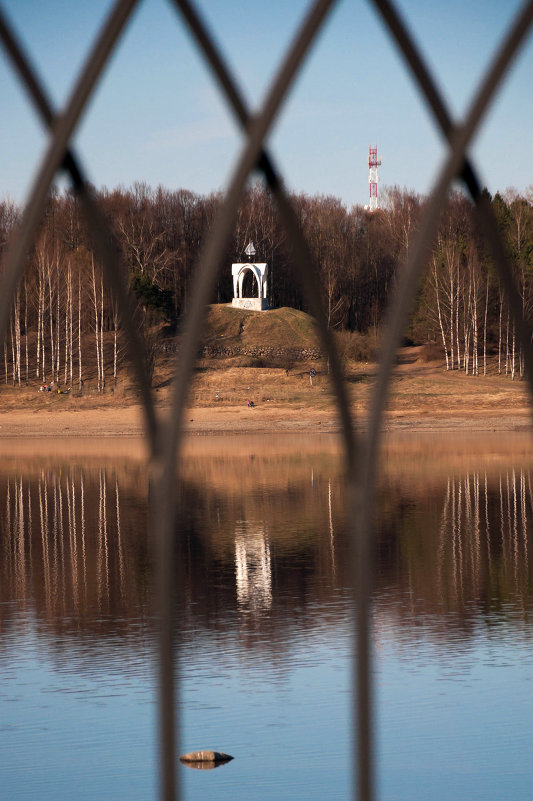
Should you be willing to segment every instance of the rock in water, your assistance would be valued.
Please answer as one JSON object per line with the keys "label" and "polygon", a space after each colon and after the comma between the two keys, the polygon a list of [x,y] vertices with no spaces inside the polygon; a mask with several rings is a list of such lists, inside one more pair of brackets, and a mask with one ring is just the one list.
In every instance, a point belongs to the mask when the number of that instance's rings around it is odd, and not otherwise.
{"label": "rock in water", "polygon": [[192,769],[196,770],[205,771],[216,769],[228,763],[225,762],[203,761],[192,762],[182,761],[183,766]]}
{"label": "rock in water", "polygon": [[210,763],[214,766],[230,761],[234,758],[232,756],[221,752],[210,750],[201,750],[199,751],[191,752],[180,756],[180,761],[189,764],[202,763]]}

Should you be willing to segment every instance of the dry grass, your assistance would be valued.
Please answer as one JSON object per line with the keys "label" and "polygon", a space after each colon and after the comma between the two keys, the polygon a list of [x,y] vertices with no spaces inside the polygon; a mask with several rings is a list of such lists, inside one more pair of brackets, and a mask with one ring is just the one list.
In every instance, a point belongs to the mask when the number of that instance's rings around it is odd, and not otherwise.
{"label": "dry grass", "polygon": [[[530,405],[526,382],[496,375],[473,377],[458,371],[447,372],[439,362],[426,362],[419,348],[407,348],[401,353],[388,406],[388,425],[419,428],[436,420],[439,428],[450,422],[450,427],[478,426],[501,428],[517,427],[514,417],[526,415]],[[249,357],[200,359],[189,391],[191,408],[220,410],[246,407],[248,400],[253,400],[257,410],[286,419],[290,417],[325,415],[335,421],[335,402],[325,362],[297,362],[286,368],[256,362],[257,366],[251,366]],[[104,394],[99,394],[88,381],[81,397],[75,389],[69,396],[37,392],[37,384],[21,388],[3,384],[1,390],[1,411],[25,409],[32,412],[69,410],[78,412],[91,409],[122,408],[137,405],[139,401],[137,388],[132,380],[126,377],[119,380],[116,388],[109,387]],[[345,368],[352,406],[359,421],[366,419],[377,369],[375,363],[351,362]],[[164,407],[170,396],[172,360],[168,359],[157,371],[154,391],[156,400]],[[311,366],[317,371],[311,386],[309,376]]]}
{"label": "dry grass", "polygon": [[302,311],[287,307],[260,312],[249,311],[222,304],[215,304],[208,307],[205,328],[205,334],[202,341],[204,345],[226,345],[232,347],[256,347],[264,345],[274,348],[298,348],[317,347],[317,340],[314,319]]}
{"label": "dry grass", "polygon": [[196,372],[190,396],[192,406],[233,406],[246,405],[249,400],[253,400],[256,405],[270,403],[274,405],[296,405],[304,407],[311,403],[323,407],[329,405],[331,399],[329,382],[326,371],[314,362],[312,364],[316,373],[311,387],[309,375],[310,367],[308,363],[299,363],[292,368],[235,366],[234,359],[216,360],[201,360]]}
{"label": "dry grass", "polygon": [[[318,430],[338,430],[336,407],[325,361],[305,362],[239,355],[229,358],[200,358],[191,384],[189,429],[201,431],[225,431]],[[529,400],[526,383],[497,373],[495,361],[490,362],[487,376],[471,377],[459,371],[447,372],[442,357],[433,345],[403,348],[399,355],[386,418],[386,427],[398,430],[512,430],[529,424]],[[90,410],[106,411],[110,421],[115,410],[130,409],[132,413],[123,417],[125,421],[140,419],[138,388],[123,363],[116,388],[112,386],[112,339],[106,345],[106,368],[109,383],[104,394],[96,392],[96,366],[89,361],[94,349],[88,340],[85,346],[85,384],[81,395],[76,385],[69,396],[37,392],[39,383],[35,378],[29,387],[13,387],[10,383],[0,385],[0,414],[27,412],[35,422],[30,428],[35,430],[40,412],[69,412],[81,419],[80,411],[87,414],[87,421],[96,419],[88,414]],[[231,346],[255,347],[264,344],[274,348],[316,348],[313,318],[295,309],[280,309],[259,313],[217,305],[208,309],[205,343],[222,341]],[[372,358],[377,336],[339,335],[338,339],[352,406],[359,425],[364,427],[378,366]],[[163,349],[158,358],[154,378],[154,395],[162,408],[168,404],[175,361],[175,355]],[[78,431],[90,433],[89,421],[84,427],[81,421]],[[309,377],[310,368],[317,370],[311,386]],[[254,400],[255,410],[247,409],[248,400]],[[108,425],[98,425],[98,430],[108,430]],[[16,432],[23,430],[21,421]]]}

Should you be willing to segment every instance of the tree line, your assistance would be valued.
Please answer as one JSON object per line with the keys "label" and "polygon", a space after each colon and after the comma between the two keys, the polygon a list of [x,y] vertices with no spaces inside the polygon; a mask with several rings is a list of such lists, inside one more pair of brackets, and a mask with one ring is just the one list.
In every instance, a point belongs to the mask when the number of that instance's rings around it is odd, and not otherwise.
{"label": "tree line", "polygon": [[[35,380],[82,386],[87,364],[95,365],[94,384],[99,391],[116,382],[124,358],[118,307],[95,257],[76,194],[51,192],[41,226],[14,301],[9,330],[1,356],[6,380],[19,385]],[[434,342],[442,349],[447,369],[478,375],[487,372],[489,360],[500,373],[523,376],[524,360],[499,279],[486,247],[477,230],[471,203],[461,192],[449,196],[411,318],[408,335],[412,342]],[[360,206],[346,207],[337,197],[291,194],[293,207],[319,271],[327,322],[332,329],[377,337],[401,265],[421,218],[427,198],[394,186],[381,192],[381,208],[371,213]],[[153,368],[162,326],[172,333],[187,310],[195,265],[201,244],[224,198],[221,194],[200,195],[186,190],[172,191],[139,183],[128,189],[101,190],[95,193],[118,245],[127,274],[137,322],[145,346],[148,365]],[[220,256],[220,268],[212,302],[229,302],[233,294],[230,263],[247,260],[244,250],[251,240],[256,248],[255,260],[269,262],[269,303],[272,307],[289,306],[308,311],[308,305],[292,263],[290,247],[271,196],[259,183],[250,186],[240,207],[230,245]],[[523,196],[512,190],[489,198],[510,259],[526,319],[533,316],[533,186]],[[21,213],[11,201],[0,202],[0,253],[4,251]]]}

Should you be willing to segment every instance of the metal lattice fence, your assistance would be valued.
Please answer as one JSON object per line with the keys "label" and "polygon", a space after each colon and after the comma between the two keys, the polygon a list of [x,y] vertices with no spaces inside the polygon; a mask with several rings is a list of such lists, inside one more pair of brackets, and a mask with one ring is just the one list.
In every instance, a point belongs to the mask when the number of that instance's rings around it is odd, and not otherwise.
{"label": "metal lattice fence", "polygon": [[320,301],[318,274],[275,165],[264,144],[276,116],[302,64],[336,0],[316,0],[310,6],[270,86],[261,109],[252,117],[210,32],[194,4],[185,0],[173,0],[246,137],[222,205],[198,257],[190,306],[175,367],[176,377],[169,418],[161,419],[155,409],[120,262],[117,248],[109,246],[112,234],[86,180],[81,162],[70,146],[76,126],[137,3],[133,0],[117,0],[99,33],[62,111],[54,110],[43,85],[0,8],[0,40],[49,132],[49,141],[30,190],[21,225],[6,254],[0,305],[0,334],[3,339],[7,331],[13,298],[41,219],[50,187],[58,170],[66,171],[80,200],[96,253],[118,303],[130,354],[142,396],[146,435],[149,444],[152,490],[150,497],[153,528],[156,534],[159,625],[159,708],[160,798],[169,801],[181,797],[176,774],[177,733],[174,660],[180,649],[173,641],[173,579],[172,541],[176,511],[173,490],[178,476],[182,441],[182,422],[205,309],[214,285],[219,256],[231,236],[239,204],[251,171],[260,169],[277,205],[290,244],[292,258],[318,326],[322,346],[328,358],[341,423],[347,482],[357,631],[353,660],[354,798],[365,801],[374,799],[373,728],[370,633],[371,551],[372,519],[382,421],[396,353],[423,266],[426,262],[451,182],[461,178],[476,207],[477,219],[499,273],[524,352],[528,377],[533,390],[533,356],[530,333],[487,197],[483,196],[476,172],[466,153],[509,67],[527,37],[533,18],[533,0],[525,2],[502,38],[462,121],[453,121],[434,80],[396,6],[388,0],[372,0],[404,58],[407,68],[449,146],[435,183],[417,235],[398,280],[395,296],[391,304],[367,433],[356,437],[340,366]]}

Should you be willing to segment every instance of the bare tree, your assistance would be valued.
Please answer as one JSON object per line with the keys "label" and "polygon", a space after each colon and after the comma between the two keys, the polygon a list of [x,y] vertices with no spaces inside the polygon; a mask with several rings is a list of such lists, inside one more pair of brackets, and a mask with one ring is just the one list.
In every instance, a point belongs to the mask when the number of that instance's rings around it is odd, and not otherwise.
{"label": "bare tree", "polygon": [[102,390],[102,357],[100,343],[100,332],[99,309],[96,278],[95,274],[94,257],[91,257],[92,281],[92,287],[93,293],[92,295],[94,311],[94,327],[95,335],[96,353],[97,375],[97,388],[99,392]]}

